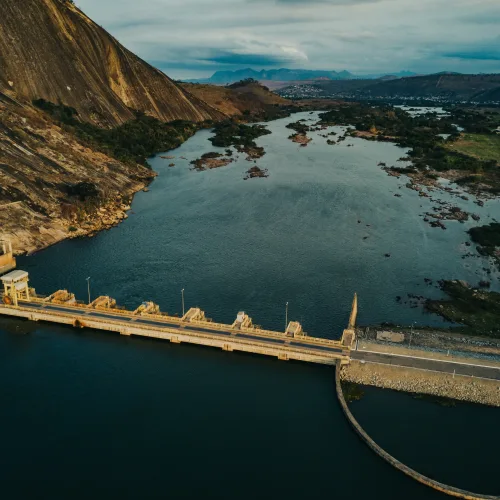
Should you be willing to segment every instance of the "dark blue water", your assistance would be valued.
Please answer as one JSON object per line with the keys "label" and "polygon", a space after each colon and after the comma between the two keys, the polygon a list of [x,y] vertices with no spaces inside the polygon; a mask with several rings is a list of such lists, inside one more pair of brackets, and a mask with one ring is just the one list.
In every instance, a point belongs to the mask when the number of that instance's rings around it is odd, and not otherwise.
{"label": "dark blue water", "polygon": [[[1,456],[0,479],[8,498],[238,498],[273,497],[421,499],[443,497],[392,469],[372,453],[351,431],[335,399],[332,369],[208,349],[0,319],[0,408]],[[130,309],[144,300],[153,300],[170,313],[181,312],[181,288],[185,288],[186,306],[201,306],[215,321],[232,322],[239,310],[245,310],[264,328],[284,329],[287,300],[290,319],[300,320],[311,335],[338,338],[347,321],[353,292],[360,294],[360,322],[369,323],[381,321],[440,323],[439,319],[395,302],[394,297],[408,293],[439,294],[423,282],[424,277],[482,280],[487,261],[477,258],[464,259],[467,224],[449,223],[446,231],[428,227],[418,215],[432,206],[414,192],[400,187],[406,181],[390,178],[376,166],[380,160],[392,165],[406,152],[394,146],[350,139],[332,148],[316,133],[312,144],[304,149],[290,142],[285,124],[300,117],[270,123],[273,133],[258,140],[268,153],[257,164],[269,170],[270,178],[242,181],[251,163],[242,158],[225,168],[204,172],[189,171],[189,161],[212,149],[208,131],[201,132],[174,152],[176,168],[166,166],[173,160],[154,159],[151,164],[160,174],[148,193],[137,194],[128,221],[94,238],[68,241],[18,261],[41,294],[65,287],[86,299],[86,276],[91,276],[91,295],[108,294]],[[493,469],[500,444],[500,433],[495,432],[498,410],[471,406],[448,409],[388,391],[370,390],[367,397],[353,406],[354,413],[380,443],[411,466],[457,486],[495,494],[500,488]],[[485,219],[495,216],[499,205],[490,201],[482,208],[474,207]]]}

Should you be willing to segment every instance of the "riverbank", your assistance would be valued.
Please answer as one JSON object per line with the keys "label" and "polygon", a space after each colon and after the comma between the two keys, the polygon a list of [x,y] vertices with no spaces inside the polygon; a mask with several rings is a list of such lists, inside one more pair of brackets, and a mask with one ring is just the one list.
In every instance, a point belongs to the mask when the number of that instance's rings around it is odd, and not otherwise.
{"label": "riverbank", "polygon": [[459,376],[454,376],[450,374],[432,372],[412,368],[352,361],[350,365],[343,368],[341,375],[342,381],[417,394],[424,394],[468,402],[500,407],[500,382],[498,381]]}
{"label": "riverbank", "polygon": [[0,141],[2,145],[0,153],[0,236],[11,240],[15,254],[32,253],[74,236],[94,234],[98,230],[109,228],[125,218],[125,212],[133,195],[147,186],[157,174],[142,164],[121,161],[92,147],[65,126],[57,124],[41,111],[35,108],[0,99]]}
{"label": "riverbank", "polygon": [[131,209],[130,202],[134,194],[147,188],[149,182],[136,183],[131,189],[126,191],[127,196],[104,201],[94,206],[86,208],[80,204],[65,206],[61,214],[50,217],[44,217],[22,202],[14,203],[1,207],[3,213],[0,217],[2,224],[2,230],[1,235],[11,241],[15,255],[30,254],[40,251],[65,240],[81,237],[92,237],[101,231],[110,229],[128,218],[127,212]]}

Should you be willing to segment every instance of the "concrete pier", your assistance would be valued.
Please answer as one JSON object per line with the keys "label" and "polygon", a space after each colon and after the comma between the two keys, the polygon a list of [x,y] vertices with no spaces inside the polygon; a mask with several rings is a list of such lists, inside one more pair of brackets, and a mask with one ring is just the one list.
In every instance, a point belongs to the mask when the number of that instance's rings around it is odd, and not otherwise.
{"label": "concrete pier", "polygon": [[31,300],[18,300],[18,306],[4,303],[0,305],[0,315],[69,325],[81,328],[86,327],[99,330],[116,332],[126,336],[139,336],[167,340],[173,343],[187,343],[215,347],[229,352],[238,351],[270,356],[283,360],[294,360],[330,365],[334,365],[339,361],[347,364],[349,358],[345,351],[350,348],[338,341],[303,336],[292,338],[284,332],[276,332],[238,325],[225,325],[207,321],[199,309],[195,309],[184,317],[180,318],[158,314],[139,314],[135,312],[96,307],[94,302],[89,306],[46,302],[45,299],[31,298]]}

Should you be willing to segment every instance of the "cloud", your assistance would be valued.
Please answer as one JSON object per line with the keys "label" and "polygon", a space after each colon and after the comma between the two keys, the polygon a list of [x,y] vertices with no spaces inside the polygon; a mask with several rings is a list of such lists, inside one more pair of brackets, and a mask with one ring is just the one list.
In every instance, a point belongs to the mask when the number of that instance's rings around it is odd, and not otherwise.
{"label": "cloud", "polygon": [[[385,0],[309,0],[307,5],[316,4],[344,5],[350,6],[367,3],[372,3],[381,2]],[[304,0],[273,0],[277,4],[304,4]],[[269,0],[247,0],[253,2],[265,2]]]}
{"label": "cloud", "polygon": [[453,71],[466,72],[493,72],[499,70],[497,50],[500,19],[500,2],[496,0],[369,0],[141,0],[77,0],[78,5],[93,19],[107,29],[124,45],[175,78],[201,76],[208,76],[218,69],[235,69],[250,66],[257,70],[274,66],[287,66],[292,68],[346,70],[359,74],[396,72],[405,69],[421,72]]}
{"label": "cloud", "polygon": [[487,49],[485,50],[479,50],[463,51],[451,52],[443,54],[443,57],[449,58],[453,58],[465,60],[482,61],[500,61],[500,50],[491,50]]}
{"label": "cloud", "polygon": [[245,53],[240,53],[229,51],[215,51],[214,55],[200,59],[216,63],[226,64],[238,66],[274,66],[282,64],[292,63],[296,63],[296,58],[288,55],[284,52],[283,55],[273,55]]}
{"label": "cloud", "polygon": [[476,24],[483,25],[481,24],[492,25],[496,25],[496,26],[500,25],[500,8],[493,11],[489,11],[489,10],[462,17],[460,21],[469,24]]}

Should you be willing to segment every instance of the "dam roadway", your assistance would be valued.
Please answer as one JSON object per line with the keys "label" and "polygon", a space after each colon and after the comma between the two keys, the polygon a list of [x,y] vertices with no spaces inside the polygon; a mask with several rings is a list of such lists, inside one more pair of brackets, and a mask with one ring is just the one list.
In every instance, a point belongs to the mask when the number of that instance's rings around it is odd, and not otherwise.
{"label": "dam roadway", "polygon": [[88,307],[55,304],[39,300],[33,299],[25,301],[20,300],[17,306],[0,304],[0,315],[29,319],[35,321],[44,321],[116,332],[128,336],[140,336],[168,340],[174,343],[190,343],[215,347],[228,351],[241,351],[278,357],[283,360],[295,360],[333,365],[339,360],[348,360],[348,352],[339,341],[309,337],[292,337],[280,332],[272,332],[255,328],[242,328],[203,321],[191,321],[187,319],[168,316],[161,317],[157,314],[137,314],[127,311],[115,311],[108,309],[95,309]]}
{"label": "dam roadway", "polygon": [[369,351],[354,350],[350,353],[351,359],[367,363],[383,364],[408,368],[439,372],[486,379],[500,380],[500,366],[489,366],[481,364],[474,364],[474,358],[469,358],[463,362],[430,358],[430,357],[413,356],[400,354]]}

